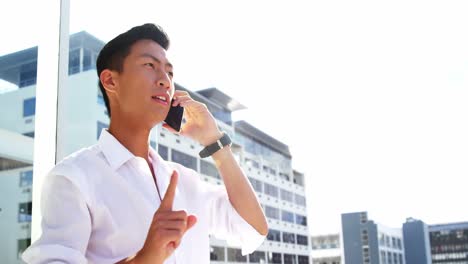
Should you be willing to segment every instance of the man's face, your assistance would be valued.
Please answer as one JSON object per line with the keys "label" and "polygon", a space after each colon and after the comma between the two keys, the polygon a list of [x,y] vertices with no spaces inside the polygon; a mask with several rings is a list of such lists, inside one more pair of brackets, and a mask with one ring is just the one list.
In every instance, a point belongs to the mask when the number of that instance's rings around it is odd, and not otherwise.
{"label": "man's face", "polygon": [[170,103],[174,93],[173,72],[173,68],[166,56],[166,51],[158,44],[151,40],[141,40],[132,45],[129,55],[124,59],[122,72],[117,74],[116,79],[116,91],[115,96],[117,109],[112,109],[112,116],[117,110],[120,116],[128,121],[135,121],[142,125],[153,126],[165,119],[170,107]]}

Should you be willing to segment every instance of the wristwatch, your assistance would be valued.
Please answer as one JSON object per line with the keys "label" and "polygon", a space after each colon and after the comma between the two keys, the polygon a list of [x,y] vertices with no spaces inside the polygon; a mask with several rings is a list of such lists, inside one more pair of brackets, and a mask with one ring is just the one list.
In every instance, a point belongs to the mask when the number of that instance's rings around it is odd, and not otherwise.
{"label": "wristwatch", "polygon": [[228,145],[231,145],[232,142],[230,137],[229,137],[227,133],[223,132],[223,136],[214,143],[207,146],[199,152],[199,156],[202,158],[205,158],[210,156],[214,154],[214,153]]}

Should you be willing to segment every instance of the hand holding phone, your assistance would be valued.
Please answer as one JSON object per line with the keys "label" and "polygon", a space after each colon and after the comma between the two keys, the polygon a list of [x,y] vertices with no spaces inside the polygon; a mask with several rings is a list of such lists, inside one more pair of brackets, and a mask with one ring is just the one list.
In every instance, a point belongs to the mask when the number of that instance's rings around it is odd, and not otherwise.
{"label": "hand holding phone", "polygon": [[170,109],[166,118],[164,121],[165,123],[178,132],[180,132],[183,117],[184,109],[184,108],[179,105],[175,106],[172,106],[173,101],[172,99]]}

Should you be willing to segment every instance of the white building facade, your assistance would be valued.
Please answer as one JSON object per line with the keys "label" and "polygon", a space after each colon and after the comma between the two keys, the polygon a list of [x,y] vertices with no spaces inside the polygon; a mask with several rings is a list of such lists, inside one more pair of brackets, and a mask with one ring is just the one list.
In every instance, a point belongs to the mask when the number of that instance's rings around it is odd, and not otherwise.
{"label": "white building facade", "polygon": [[[267,239],[257,251],[248,256],[241,256],[239,248],[235,248],[213,238],[211,242],[211,263],[312,263],[309,259],[310,247],[308,231],[304,175],[294,170],[291,165],[292,158],[288,146],[267,135],[245,121],[233,122],[230,113],[245,107],[216,88],[212,88],[196,92],[189,91],[194,98],[205,103],[216,118],[222,130],[230,134],[234,142],[233,148],[237,158],[256,191],[267,216],[270,229]],[[0,57],[0,79],[4,81],[0,86],[0,105],[2,109],[0,120],[0,235],[0,263],[22,263],[18,256],[30,243],[30,229],[32,200],[31,195],[33,176],[33,145],[35,118],[35,99],[37,63],[37,48],[32,48]],[[109,121],[101,94],[97,85],[95,62],[98,53],[104,43],[84,31],[70,36],[69,73],[62,98],[67,106],[64,114],[67,121],[60,127],[67,139],[65,144],[56,146],[61,153],[69,154],[79,149],[96,143],[101,130],[108,126]],[[200,145],[192,141],[156,127],[152,132],[151,144],[164,159],[180,163],[199,172],[203,180],[215,184],[224,184],[217,173],[212,159],[199,159]],[[5,82],[12,84],[13,88],[5,89],[1,92]],[[188,90],[177,84],[176,89]]]}

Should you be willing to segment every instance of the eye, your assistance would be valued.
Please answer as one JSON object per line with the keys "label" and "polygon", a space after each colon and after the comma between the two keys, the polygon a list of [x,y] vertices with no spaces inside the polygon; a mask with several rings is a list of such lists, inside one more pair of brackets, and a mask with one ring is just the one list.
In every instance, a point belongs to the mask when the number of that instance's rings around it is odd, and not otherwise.
{"label": "eye", "polygon": [[154,69],[154,64],[150,62],[143,64],[146,66],[148,66]]}
{"label": "eye", "polygon": [[174,74],[171,70],[169,73],[168,71],[168,75],[172,78],[173,78]]}

